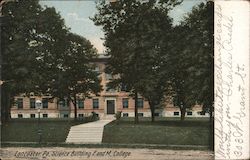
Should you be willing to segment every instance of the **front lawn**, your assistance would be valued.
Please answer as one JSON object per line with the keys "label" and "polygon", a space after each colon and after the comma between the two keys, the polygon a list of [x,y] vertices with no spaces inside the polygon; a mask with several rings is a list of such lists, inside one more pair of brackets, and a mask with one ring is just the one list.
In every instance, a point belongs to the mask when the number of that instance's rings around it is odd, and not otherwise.
{"label": "front lawn", "polygon": [[209,118],[188,118],[183,122],[180,121],[179,118],[158,118],[155,123],[151,123],[149,118],[141,118],[139,124],[135,125],[132,118],[122,118],[119,122],[115,121],[106,125],[104,129],[103,139],[103,143],[111,143],[134,144],[151,144],[174,145],[196,145],[209,146]]}
{"label": "front lawn", "polygon": [[[38,142],[39,140],[38,130],[39,128],[38,123],[38,119],[13,119],[8,122],[4,123],[1,128],[1,141],[4,142]],[[75,121],[72,119],[51,119],[47,118],[49,119],[41,119],[40,123],[40,127],[42,131],[42,141],[40,142],[65,142],[67,136],[71,126],[79,124],[88,122],[89,120],[84,121],[82,120]]]}

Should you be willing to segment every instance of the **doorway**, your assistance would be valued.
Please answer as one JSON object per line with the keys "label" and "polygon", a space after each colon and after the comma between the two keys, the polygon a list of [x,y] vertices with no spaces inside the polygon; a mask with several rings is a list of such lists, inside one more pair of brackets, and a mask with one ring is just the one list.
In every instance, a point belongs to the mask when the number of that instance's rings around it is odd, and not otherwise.
{"label": "doorway", "polygon": [[106,101],[107,105],[107,114],[115,114],[115,100],[108,100]]}

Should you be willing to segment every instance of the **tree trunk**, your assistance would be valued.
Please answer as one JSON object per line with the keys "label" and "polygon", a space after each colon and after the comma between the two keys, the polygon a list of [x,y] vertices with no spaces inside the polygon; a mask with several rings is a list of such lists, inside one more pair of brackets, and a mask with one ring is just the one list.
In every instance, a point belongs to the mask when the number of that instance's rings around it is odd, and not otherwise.
{"label": "tree trunk", "polygon": [[210,121],[210,130],[209,128],[210,136],[210,141],[209,139],[210,143],[210,148],[213,152],[214,148],[214,125],[213,110],[213,105],[211,104],[209,104],[210,119],[209,123]]}
{"label": "tree trunk", "polygon": [[137,124],[138,124],[139,120],[138,115],[138,102],[137,104],[138,100],[138,94],[136,90],[135,92],[135,109],[134,107],[135,116],[134,123]]}
{"label": "tree trunk", "polygon": [[74,94],[74,101],[73,99],[74,103],[73,101],[74,107],[74,118],[76,121],[77,117],[77,107],[76,96]]}
{"label": "tree trunk", "polygon": [[182,106],[181,111],[181,121],[184,121],[185,118],[186,108],[185,106]]}
{"label": "tree trunk", "polygon": [[150,106],[151,110],[151,122],[155,122],[155,110],[154,106]]}
{"label": "tree trunk", "polygon": [[149,101],[150,108],[151,112],[151,122],[155,122],[155,107],[153,103]]}
{"label": "tree trunk", "polygon": [[1,95],[1,123],[7,122],[10,118],[11,117],[10,114],[10,110],[13,100],[11,97],[11,94],[12,93],[8,92],[6,87],[2,87],[3,91]]}

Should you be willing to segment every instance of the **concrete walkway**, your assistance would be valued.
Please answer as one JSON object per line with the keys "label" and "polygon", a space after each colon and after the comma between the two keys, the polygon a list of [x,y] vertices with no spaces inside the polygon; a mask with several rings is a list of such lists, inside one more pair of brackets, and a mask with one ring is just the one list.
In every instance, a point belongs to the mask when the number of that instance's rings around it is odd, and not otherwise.
{"label": "concrete walkway", "polygon": [[74,126],[71,127],[68,135],[66,141],[66,143],[70,143],[85,144],[101,143],[102,141],[103,132],[104,126],[114,120],[110,119],[103,119],[105,120],[100,120],[93,122],[88,123]]}

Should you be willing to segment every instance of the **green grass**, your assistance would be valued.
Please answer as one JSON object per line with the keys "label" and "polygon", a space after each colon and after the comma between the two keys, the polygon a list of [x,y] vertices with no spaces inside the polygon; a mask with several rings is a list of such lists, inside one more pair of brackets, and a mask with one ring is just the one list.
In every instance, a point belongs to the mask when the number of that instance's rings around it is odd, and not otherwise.
{"label": "green grass", "polygon": [[[13,119],[8,122],[4,123],[1,127],[1,141],[4,142],[38,142],[39,140],[38,130],[39,128],[37,119]],[[42,141],[40,142],[65,142],[67,136],[70,128],[71,126],[83,123],[90,121],[91,120],[84,120],[86,121],[81,120],[75,121],[72,119],[41,119],[40,123],[40,127],[42,131]]]}
{"label": "green grass", "polygon": [[105,126],[104,130],[103,141],[105,143],[112,143],[135,144],[151,144],[174,145],[196,145],[209,146],[209,120],[206,118],[188,118],[183,122],[180,121],[179,118],[158,118],[155,123],[150,122],[150,118],[141,118],[139,124],[135,125],[132,118],[122,118],[118,123],[115,121]]}

